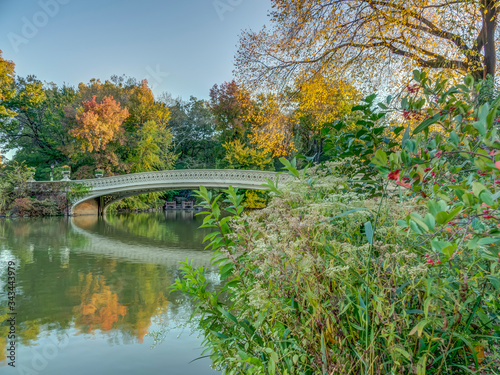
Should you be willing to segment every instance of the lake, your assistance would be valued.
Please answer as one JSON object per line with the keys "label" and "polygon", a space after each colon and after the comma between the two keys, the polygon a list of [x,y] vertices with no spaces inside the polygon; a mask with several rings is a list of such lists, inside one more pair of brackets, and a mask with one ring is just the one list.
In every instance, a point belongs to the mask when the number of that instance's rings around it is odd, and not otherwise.
{"label": "lake", "polygon": [[[186,323],[193,310],[192,301],[177,293],[169,294],[168,288],[179,274],[180,262],[188,258],[195,265],[208,267],[208,278],[215,289],[219,283],[216,271],[210,267],[211,252],[205,249],[202,240],[211,229],[198,229],[202,220],[190,211],[168,211],[164,212],[110,215],[105,217],[83,216],[71,218],[37,218],[0,219],[0,374],[48,374],[52,375],[105,374],[140,374],[205,375],[218,373],[210,368],[211,361],[207,358],[195,360],[202,355],[201,338]],[[11,322],[15,329],[15,368],[8,365],[9,333]],[[9,261],[16,266],[14,279],[8,279]],[[9,306],[8,291],[13,285],[16,293]]]}

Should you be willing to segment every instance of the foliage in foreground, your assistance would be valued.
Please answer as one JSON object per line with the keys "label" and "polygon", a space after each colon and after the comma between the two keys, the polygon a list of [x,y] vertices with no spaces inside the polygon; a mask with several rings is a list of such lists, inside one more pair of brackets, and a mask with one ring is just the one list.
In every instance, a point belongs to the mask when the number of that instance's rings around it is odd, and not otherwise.
{"label": "foliage in foreground", "polygon": [[[214,227],[216,231],[206,237],[215,252],[214,262],[220,266],[220,274],[225,283],[221,290],[209,291],[203,268],[195,269],[186,263],[173,287],[195,298],[206,345],[214,365],[231,374],[495,374],[499,366],[498,341],[500,337],[499,302],[500,298],[498,213],[499,203],[498,184],[500,147],[497,122],[497,101],[478,100],[481,87],[467,79],[465,84],[448,90],[443,83],[432,84],[416,73],[423,96],[403,101],[404,106],[423,112],[423,122],[413,133],[406,132],[399,152],[377,151],[372,160],[381,173],[382,198],[373,198],[351,190],[348,181],[341,177],[345,163],[341,161],[299,172],[288,162],[287,169],[296,178],[284,187],[269,184],[275,195],[266,209],[247,215],[243,213],[242,198],[231,188],[227,191],[232,217],[222,216],[217,197],[201,188],[198,194],[204,201],[205,212],[204,227]],[[438,122],[441,126],[441,135],[436,137],[425,130]],[[388,184],[393,181],[399,185],[395,190]]]}

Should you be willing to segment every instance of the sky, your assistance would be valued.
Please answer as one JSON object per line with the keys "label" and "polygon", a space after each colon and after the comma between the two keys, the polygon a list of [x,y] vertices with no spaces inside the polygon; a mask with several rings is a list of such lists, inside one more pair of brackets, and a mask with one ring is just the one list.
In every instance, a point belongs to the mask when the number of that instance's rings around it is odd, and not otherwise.
{"label": "sky", "polygon": [[4,59],[11,60],[16,64],[16,75],[23,76],[33,74],[43,81],[75,86],[92,78],[108,79],[113,75],[124,75],[140,79],[147,79],[156,97],[168,91],[174,97],[208,99],[211,86],[232,80],[232,72],[239,34],[242,29],[258,30],[269,21],[267,15],[270,8],[270,0],[39,0],[0,0],[0,47]]}

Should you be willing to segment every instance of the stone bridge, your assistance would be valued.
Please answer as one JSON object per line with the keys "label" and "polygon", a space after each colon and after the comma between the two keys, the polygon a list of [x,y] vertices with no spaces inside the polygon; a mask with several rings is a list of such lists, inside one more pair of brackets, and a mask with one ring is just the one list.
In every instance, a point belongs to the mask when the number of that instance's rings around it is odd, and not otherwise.
{"label": "stone bridge", "polygon": [[[91,187],[91,191],[85,196],[73,202],[70,211],[70,215],[95,215],[104,214],[110,204],[124,198],[140,194],[170,190],[197,189],[201,186],[208,188],[228,188],[230,184],[233,188],[252,189],[265,189],[262,185],[269,179],[275,182],[277,178],[277,172],[245,170],[173,170],[148,172],[93,179],[72,181]],[[280,180],[286,179],[289,175],[281,175]],[[56,184],[61,182],[50,182]]]}

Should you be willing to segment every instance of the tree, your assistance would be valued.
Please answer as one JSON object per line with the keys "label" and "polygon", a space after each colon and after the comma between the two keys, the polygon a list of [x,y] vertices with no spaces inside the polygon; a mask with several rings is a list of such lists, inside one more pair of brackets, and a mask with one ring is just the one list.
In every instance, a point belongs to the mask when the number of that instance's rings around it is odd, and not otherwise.
{"label": "tree", "polygon": [[371,68],[381,64],[385,67],[397,57],[406,65],[432,69],[445,69],[464,73],[469,72],[477,78],[485,78],[488,74],[494,77],[497,67],[495,43],[497,38],[496,30],[499,5],[495,0],[411,0],[407,1],[389,0],[273,0],[273,10],[270,17],[275,26],[269,31],[266,27],[259,32],[243,31],[236,60],[237,73],[250,81],[255,81],[276,78],[287,79],[292,74],[306,70],[312,74],[336,66],[350,66],[369,63]]}
{"label": "tree", "polygon": [[101,103],[98,103],[94,95],[91,101],[84,101],[82,105],[75,117],[76,121],[76,126],[68,132],[79,141],[81,149],[88,152],[104,150],[109,142],[117,139],[122,131],[121,125],[125,119],[130,115],[126,108],[122,109],[120,105],[111,97],[104,97]]}
{"label": "tree", "polygon": [[303,76],[297,78],[295,84],[295,92],[292,96],[295,106],[294,116],[299,124],[298,137],[300,140],[301,151],[307,155],[312,150],[315,156],[315,161],[318,163],[323,152],[323,141],[324,137],[322,131],[328,123],[345,119],[351,112],[351,108],[359,102],[360,98],[359,92],[355,87],[344,80],[332,78],[326,75],[319,74],[310,79]]}
{"label": "tree", "polygon": [[13,160],[24,161],[31,166],[39,166],[44,165],[48,168],[53,163],[65,163],[67,159],[63,152],[63,148],[69,144],[69,137],[64,125],[65,113],[64,108],[75,99],[75,90],[64,86],[58,89],[55,85],[44,86],[35,76],[29,76],[25,78],[18,77],[15,84],[15,93],[9,100],[4,103],[7,110],[13,113],[13,118],[6,118],[0,119],[0,144],[6,150],[16,150]]}
{"label": "tree", "polygon": [[167,125],[170,117],[170,112],[165,103],[155,100],[154,96],[151,90],[148,86],[147,80],[143,80],[136,86],[134,88],[129,100],[126,104],[129,110],[130,114],[125,124],[126,131],[134,131],[142,125],[149,121],[153,121],[157,124],[163,126]]}
{"label": "tree", "polygon": [[226,150],[225,160],[229,168],[240,169],[246,169],[263,170],[269,167],[272,161],[271,154],[262,148],[255,148],[249,147],[244,144],[238,139],[231,142],[226,142],[223,146]]}
{"label": "tree", "polygon": [[171,151],[172,137],[170,130],[163,125],[155,123],[154,121],[147,121],[136,134],[136,141],[133,148],[133,155],[131,161],[131,173],[159,170],[167,170],[173,167],[176,157]]}
{"label": "tree", "polygon": [[250,127],[249,120],[253,113],[254,107],[250,94],[245,88],[238,84],[234,80],[230,82],[226,82],[219,86],[215,84],[210,91],[210,95],[212,112],[215,118],[217,130],[221,132],[221,137],[222,142],[233,141],[236,139],[240,139],[246,136]]}
{"label": "tree", "polygon": [[282,96],[274,94],[259,94],[257,97],[256,108],[251,119],[251,132],[248,138],[251,144],[256,145],[256,148],[261,150],[260,152],[264,154],[270,154],[272,158],[276,158],[288,156],[295,148],[293,141],[293,127],[292,120],[286,110],[286,106],[283,100]]}
{"label": "tree", "polygon": [[14,70],[15,66],[13,62],[8,60],[3,59],[2,55],[2,51],[0,49],[0,117],[11,117],[15,114],[13,112],[4,106],[3,102],[7,101],[13,96],[15,92],[14,87]]}
{"label": "tree", "polygon": [[222,158],[223,149],[217,137],[215,120],[208,102],[204,100],[199,100],[194,97],[190,97],[189,101],[185,102],[179,99],[170,101],[169,106],[171,117],[169,121],[169,126],[174,137],[174,152],[179,155],[177,162],[176,167],[181,169],[212,168],[216,167],[217,158]]}

